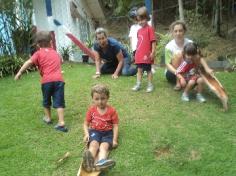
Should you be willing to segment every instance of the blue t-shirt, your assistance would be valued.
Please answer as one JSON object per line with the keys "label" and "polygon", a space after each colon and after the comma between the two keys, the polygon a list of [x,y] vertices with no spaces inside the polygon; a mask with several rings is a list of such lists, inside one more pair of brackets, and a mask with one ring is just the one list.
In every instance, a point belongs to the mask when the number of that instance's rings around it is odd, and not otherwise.
{"label": "blue t-shirt", "polygon": [[124,58],[128,57],[128,53],[127,52],[120,42],[119,43],[116,39],[109,37],[108,40],[108,45],[106,51],[104,52],[97,42],[94,45],[94,50],[98,52],[100,56],[100,58],[102,58],[103,59],[105,63],[109,63],[113,65],[117,65],[118,64],[118,60],[116,56],[120,51],[121,50],[124,57]]}

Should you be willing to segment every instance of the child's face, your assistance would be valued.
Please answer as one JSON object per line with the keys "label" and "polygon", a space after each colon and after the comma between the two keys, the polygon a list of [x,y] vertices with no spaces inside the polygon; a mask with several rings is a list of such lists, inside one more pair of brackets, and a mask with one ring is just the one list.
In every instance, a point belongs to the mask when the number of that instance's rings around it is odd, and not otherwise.
{"label": "child's face", "polygon": [[148,23],[147,19],[140,19],[140,17],[136,18],[138,19],[138,22],[140,26],[145,27],[143,26],[147,25],[147,21]]}
{"label": "child's face", "polygon": [[195,55],[191,55],[185,54],[185,61],[188,63],[194,63],[195,59],[196,61],[198,56],[197,54]]}
{"label": "child's face", "polygon": [[106,108],[108,100],[107,94],[106,96],[103,92],[102,94],[97,93],[93,93],[93,98],[92,96],[93,102],[98,108],[102,109]]}

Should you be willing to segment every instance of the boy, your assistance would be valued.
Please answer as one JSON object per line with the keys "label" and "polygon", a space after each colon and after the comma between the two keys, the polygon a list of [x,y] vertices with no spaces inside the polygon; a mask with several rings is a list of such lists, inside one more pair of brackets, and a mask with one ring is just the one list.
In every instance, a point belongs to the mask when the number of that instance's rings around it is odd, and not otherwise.
{"label": "boy", "polygon": [[60,56],[51,46],[52,41],[50,33],[46,31],[41,31],[36,33],[36,42],[39,50],[35,52],[31,58],[25,62],[16,75],[14,80],[18,80],[26,69],[35,64],[38,68],[41,76],[41,86],[43,97],[43,104],[45,116],[44,115],[43,121],[47,124],[52,124],[51,113],[51,97],[53,100],[53,107],[57,109],[58,119],[58,123],[55,127],[56,130],[66,132],[69,130],[65,127],[64,116],[65,101],[64,98],[64,82],[61,71],[61,63],[62,61]]}
{"label": "boy", "polygon": [[135,64],[137,64],[138,70],[137,77],[137,81],[136,85],[132,88],[133,91],[137,91],[140,90],[141,86],[142,75],[143,71],[147,71],[148,85],[146,91],[148,93],[153,91],[154,87],[152,83],[152,77],[151,66],[154,60],[155,56],[156,41],[155,34],[153,27],[152,27],[148,25],[148,21],[150,18],[147,11],[146,7],[142,7],[138,9],[137,13],[137,17],[139,24],[142,28],[138,30],[138,40],[137,47],[135,55]]}
{"label": "boy", "polygon": [[88,143],[88,150],[84,154],[83,167],[86,171],[91,172],[94,168],[97,170],[103,170],[107,168],[111,167],[115,165],[115,161],[108,159],[109,149],[117,147],[118,143],[118,121],[119,121],[117,112],[114,108],[107,104],[109,97],[109,90],[106,86],[102,85],[96,85],[92,88],[91,93],[93,104],[88,110],[86,114],[86,118],[83,125],[84,129],[84,141]]}

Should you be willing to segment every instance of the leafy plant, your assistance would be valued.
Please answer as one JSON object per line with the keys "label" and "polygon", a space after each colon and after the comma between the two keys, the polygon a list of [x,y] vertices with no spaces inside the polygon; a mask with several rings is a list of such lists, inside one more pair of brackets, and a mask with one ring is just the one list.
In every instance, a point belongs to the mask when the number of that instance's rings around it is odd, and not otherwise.
{"label": "leafy plant", "polygon": [[72,53],[72,47],[70,46],[62,46],[61,48],[60,46],[59,52],[62,57],[64,61],[68,61]]}
{"label": "leafy plant", "polygon": [[167,33],[168,34],[164,34],[158,33],[156,31],[156,33],[158,40],[156,48],[156,56],[155,54],[156,62],[160,64],[160,65],[164,64],[165,51],[165,47],[167,43],[171,40],[171,35]]}

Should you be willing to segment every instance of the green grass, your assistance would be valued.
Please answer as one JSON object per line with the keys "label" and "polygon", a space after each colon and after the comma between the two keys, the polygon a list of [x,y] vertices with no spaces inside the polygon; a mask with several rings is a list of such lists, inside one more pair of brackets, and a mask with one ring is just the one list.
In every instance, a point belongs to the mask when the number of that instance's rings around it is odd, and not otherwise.
{"label": "green grass", "polygon": [[[111,158],[115,159],[117,163],[115,167],[106,174],[112,176],[154,176],[158,175],[165,176],[231,176],[236,174],[236,89],[235,85],[236,79],[236,73],[215,73],[225,87],[230,97],[230,111],[223,113],[220,101],[213,94],[206,90],[204,94],[207,99],[207,103],[201,104],[194,99],[188,103],[180,102],[180,92],[172,91],[172,86],[167,83],[164,77],[164,69],[159,69],[154,76],[155,91],[149,94],[145,93],[146,77],[143,82],[143,89],[138,92],[132,92],[131,88],[135,83],[136,77],[121,77],[117,80],[112,80],[109,74],[96,80],[91,78],[95,71],[95,66],[80,64],[65,64],[63,67],[66,84],[65,94],[66,100],[65,119],[70,131],[66,134],[55,131],[52,126],[48,126],[42,123],[41,91],[38,73],[24,74],[21,80],[16,82],[10,77],[0,80],[0,127],[1,131],[0,140],[0,176],[6,176],[15,175],[72,176],[76,175],[80,164],[84,146],[82,142],[83,134],[82,125],[87,108],[91,104],[90,90],[91,86],[97,83],[105,83],[110,87],[111,95],[109,103],[117,109],[120,120],[119,147],[111,152]],[[70,152],[71,156],[61,164],[56,163],[66,152]],[[57,119],[55,111],[53,111],[54,125]]]}

